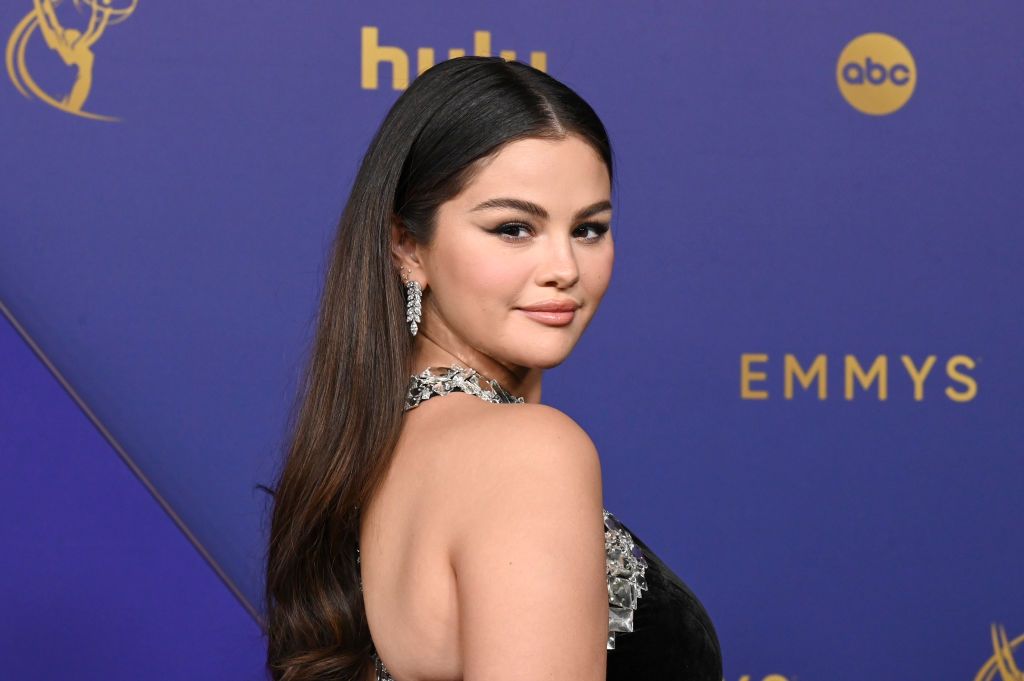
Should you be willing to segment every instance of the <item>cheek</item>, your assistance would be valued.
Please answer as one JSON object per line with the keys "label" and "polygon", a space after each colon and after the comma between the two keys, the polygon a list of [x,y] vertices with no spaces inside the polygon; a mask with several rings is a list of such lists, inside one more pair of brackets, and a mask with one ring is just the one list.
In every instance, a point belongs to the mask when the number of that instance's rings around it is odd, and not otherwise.
{"label": "cheek", "polygon": [[529,267],[525,259],[517,258],[506,250],[485,242],[464,245],[454,257],[448,259],[443,271],[444,286],[448,291],[465,293],[464,302],[477,310],[506,309],[518,300],[525,281],[529,276]]}
{"label": "cheek", "polygon": [[465,280],[468,286],[472,287],[474,295],[480,298],[481,307],[499,306],[504,308],[506,303],[516,300],[519,292],[522,288],[523,280],[521,274],[513,264],[506,261],[482,264],[471,273],[467,273]]}
{"label": "cheek", "polygon": [[600,299],[607,289],[610,282],[614,261],[614,251],[610,248],[606,251],[592,254],[584,268],[581,283],[590,297]]}

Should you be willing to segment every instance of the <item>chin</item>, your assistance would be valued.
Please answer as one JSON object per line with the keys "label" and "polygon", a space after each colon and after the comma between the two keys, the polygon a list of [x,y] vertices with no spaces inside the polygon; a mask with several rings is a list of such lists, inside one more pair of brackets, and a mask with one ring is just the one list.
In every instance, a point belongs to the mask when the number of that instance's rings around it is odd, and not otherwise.
{"label": "chin", "polygon": [[537,364],[536,366],[541,369],[546,370],[554,368],[558,366],[566,360],[569,355],[565,355],[553,360]]}
{"label": "chin", "polygon": [[575,344],[566,347],[560,344],[558,347],[544,348],[536,345],[531,348],[531,352],[516,363],[522,366],[527,366],[532,368],[547,369],[553,368],[564,362],[568,357]]}

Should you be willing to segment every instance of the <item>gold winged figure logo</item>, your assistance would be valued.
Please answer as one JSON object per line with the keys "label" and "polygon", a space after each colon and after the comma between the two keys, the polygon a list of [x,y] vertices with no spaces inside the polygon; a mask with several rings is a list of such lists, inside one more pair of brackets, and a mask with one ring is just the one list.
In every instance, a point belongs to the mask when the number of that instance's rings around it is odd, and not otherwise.
{"label": "gold winged figure logo", "polygon": [[1024,681],[1024,675],[1016,662],[1014,653],[1015,649],[1024,644],[1024,635],[1019,636],[1012,641],[1008,640],[1004,626],[993,623],[991,627],[991,638],[994,654],[982,667],[977,674],[974,681]]}
{"label": "gold winged figure logo", "polygon": [[[88,14],[87,22],[81,29],[63,25],[58,17],[57,8],[63,0],[32,0],[32,7],[14,29],[7,43],[5,57],[8,75],[15,86],[26,98],[36,98],[66,113],[95,120],[118,121],[117,117],[92,113],[83,109],[92,87],[95,56],[92,48],[109,27],[124,22],[134,11],[139,0],[128,0],[117,3],[112,0],[71,0],[79,14]],[[74,81],[69,91],[62,96],[48,92],[33,78],[28,59],[28,46],[37,32],[49,49],[58,55],[65,65],[74,69]]]}

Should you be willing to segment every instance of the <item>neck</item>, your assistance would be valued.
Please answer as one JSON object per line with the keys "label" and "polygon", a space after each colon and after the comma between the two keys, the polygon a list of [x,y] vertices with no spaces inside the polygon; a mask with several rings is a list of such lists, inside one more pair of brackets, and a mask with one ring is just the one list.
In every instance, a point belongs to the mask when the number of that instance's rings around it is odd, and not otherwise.
{"label": "neck", "polygon": [[515,365],[499,361],[479,351],[443,338],[437,338],[425,329],[421,328],[418,332],[414,344],[412,359],[412,370],[417,373],[430,366],[447,366],[455,364],[474,369],[486,378],[495,380],[506,390],[516,396],[524,398],[527,403],[540,403],[542,369]]}

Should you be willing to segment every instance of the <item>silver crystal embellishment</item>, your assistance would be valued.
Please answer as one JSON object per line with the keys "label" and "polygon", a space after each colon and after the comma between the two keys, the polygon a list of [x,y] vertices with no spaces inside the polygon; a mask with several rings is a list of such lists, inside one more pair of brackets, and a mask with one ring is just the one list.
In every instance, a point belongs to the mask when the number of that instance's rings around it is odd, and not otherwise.
{"label": "silver crystal embellishment", "polygon": [[[463,392],[474,395],[490,403],[524,403],[526,399],[511,395],[493,379],[486,378],[473,369],[463,367],[457,364],[446,367],[428,367],[421,372],[410,377],[407,392],[405,410],[413,409],[422,402],[435,396],[443,396],[453,392]],[[482,386],[482,381],[490,386]]]}
{"label": "silver crystal embellishment", "polygon": [[614,515],[603,509],[605,532],[606,571],[609,609],[607,649],[614,649],[616,633],[633,632],[633,615],[638,605],[637,601],[648,588],[645,576],[647,564],[642,552],[630,533],[615,519]]}

